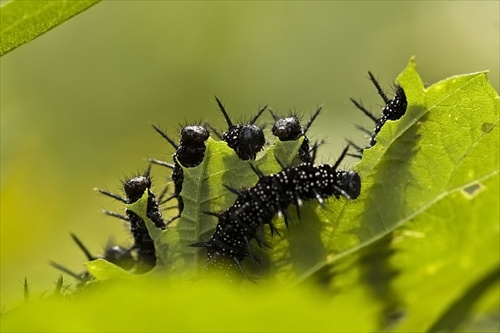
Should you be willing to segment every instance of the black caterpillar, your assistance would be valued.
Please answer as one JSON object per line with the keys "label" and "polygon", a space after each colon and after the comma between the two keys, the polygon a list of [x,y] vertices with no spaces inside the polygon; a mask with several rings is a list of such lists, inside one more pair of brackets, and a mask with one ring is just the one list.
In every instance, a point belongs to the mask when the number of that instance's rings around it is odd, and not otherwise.
{"label": "black caterpillar", "polygon": [[361,154],[363,149],[370,148],[376,144],[376,137],[387,120],[398,120],[405,114],[407,107],[407,102],[405,93],[402,87],[398,85],[395,86],[395,94],[393,98],[389,99],[384,92],[375,78],[373,74],[369,71],[369,78],[376,88],[378,93],[384,101],[385,105],[382,111],[382,115],[378,118],[368,110],[359,102],[351,98],[352,103],[367,116],[375,122],[375,129],[371,132],[361,127],[357,127],[366,133],[370,136],[369,145],[368,147],[363,148],[353,145]]}
{"label": "black caterpillar", "polygon": [[[135,261],[131,253],[131,249],[116,245],[107,244],[103,254],[98,256],[91,255],[91,253],[83,243],[75,234],[71,233],[71,236],[73,240],[85,255],[88,261],[92,261],[98,259],[104,259],[126,270],[131,270],[135,265]],[[80,273],[76,273],[57,263],[51,261],[50,265],[82,282],[90,281],[93,277],[86,271]]]}
{"label": "black caterpillar", "polygon": [[312,162],[312,156],[311,154],[312,150],[309,145],[309,139],[306,135],[306,133],[322,109],[320,106],[311,117],[306,126],[302,127],[298,116],[294,114],[289,115],[288,117],[282,118],[278,117],[271,109],[270,111],[275,121],[275,122],[272,128],[272,133],[282,141],[293,141],[297,140],[301,137],[305,137],[298,153],[301,161],[307,163]]}
{"label": "black caterpillar", "polygon": [[172,173],[171,178],[174,183],[174,194],[161,203],[166,202],[176,197],[178,201],[178,214],[168,221],[171,222],[180,217],[184,208],[184,203],[182,198],[180,195],[182,189],[184,177],[182,166],[188,168],[195,167],[202,163],[204,157],[206,148],[205,143],[209,136],[209,131],[201,125],[186,126],[181,129],[180,138],[180,143],[178,144],[159,128],[154,125],[152,125],[155,130],[173,146],[176,151],[173,155],[173,164],[154,159],[149,159],[150,162],[168,167],[172,169]]}
{"label": "black caterpillar", "polygon": [[284,216],[285,222],[288,226],[287,208],[292,204],[298,208],[304,201],[315,199],[322,205],[324,199],[334,196],[336,198],[343,196],[348,199],[356,199],[360,193],[361,183],[359,175],[353,171],[336,171],[347,152],[349,145],[344,150],[335,164],[331,165],[326,164],[315,166],[310,163],[304,163],[294,167],[285,168],[280,172],[273,175],[265,176],[257,169],[251,165],[259,177],[257,184],[252,188],[242,191],[234,191],[239,195],[233,205],[222,213],[211,213],[219,218],[215,232],[208,241],[192,244],[192,246],[207,248],[209,266],[222,267],[239,267],[244,272],[240,264],[245,257],[250,257],[258,260],[252,253],[249,242],[254,238],[260,246],[264,242],[257,237],[257,232],[261,225],[268,224],[272,232],[276,229],[271,220],[276,214]]}
{"label": "black caterpillar", "polygon": [[[133,212],[127,209],[126,216],[109,211],[103,211],[108,215],[122,219],[129,222],[132,235],[134,239],[134,243],[131,249],[136,251],[137,255],[136,262],[137,262],[136,273],[144,273],[152,269],[156,264],[156,257],[154,244],[148,232],[145,222],[137,215]],[[166,225],[160,212],[158,203],[155,196],[151,191],[151,180],[149,177],[149,168],[144,175],[134,177],[129,179],[124,182],[124,190],[126,198],[120,196],[101,189],[95,189],[103,194],[113,198],[126,204],[132,204],[141,198],[146,190],[148,191],[148,198],[146,215],[159,229],[165,229]]]}
{"label": "black caterpillar", "polygon": [[215,98],[220,110],[224,116],[228,126],[228,130],[221,135],[217,131],[213,129],[214,133],[225,142],[232,149],[233,149],[241,160],[255,160],[258,152],[261,151],[265,143],[265,137],[262,128],[254,124],[258,118],[266,109],[267,105],[263,106],[253,118],[248,123],[242,124],[233,124],[228,115],[221,101],[215,96]]}

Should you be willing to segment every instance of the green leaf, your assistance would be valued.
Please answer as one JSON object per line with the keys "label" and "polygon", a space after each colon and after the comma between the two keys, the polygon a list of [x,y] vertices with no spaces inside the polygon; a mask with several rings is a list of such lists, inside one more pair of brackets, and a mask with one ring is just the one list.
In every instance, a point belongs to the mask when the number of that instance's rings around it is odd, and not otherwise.
{"label": "green leaf", "polygon": [[0,56],[5,54],[25,43],[30,41],[41,35],[51,29],[61,24],[73,16],[87,9],[101,0],[53,0],[45,1],[41,0],[33,1],[12,0],[0,7]]}
{"label": "green leaf", "polygon": [[[253,163],[259,169],[266,174],[278,172],[281,168],[276,159],[277,158],[285,164],[290,165],[296,162],[295,158],[303,140],[298,140],[294,142],[277,142],[256,162],[241,161],[234,152],[223,142],[217,142],[208,138],[204,161],[199,166],[192,168],[184,168],[184,180],[181,194],[184,200],[185,208],[180,218],[169,225],[166,231],[160,233],[152,222],[147,223],[148,229],[155,243],[157,249],[162,249],[158,252],[159,260],[155,272],[162,273],[177,274],[191,277],[203,271],[206,265],[206,255],[202,255],[203,249],[188,246],[194,243],[207,241],[214,231],[217,222],[215,217],[205,214],[205,212],[219,212],[224,210],[232,204],[236,196],[222,185],[226,185],[237,189],[251,187],[257,181],[258,177],[252,170],[249,163]],[[130,208],[145,219],[145,205],[141,208]]]}
{"label": "green leaf", "polygon": [[[362,161],[355,166],[362,179],[362,191],[360,197],[352,203],[348,203],[342,212],[334,212],[326,216],[335,219],[338,213],[338,227],[332,230],[329,262],[337,260],[339,254],[346,255],[381,238],[423,213],[433,205],[454,192],[463,190],[475,184],[483,189],[483,182],[499,173],[498,136],[499,102],[498,96],[486,79],[485,72],[453,77],[424,89],[413,60],[399,77],[398,81],[406,92],[408,103],[407,114],[398,121],[386,123],[377,137],[377,145],[365,151]],[[324,265],[319,264],[315,269],[320,270]]]}
{"label": "green leaf", "polygon": [[[346,220],[340,220],[336,234],[332,238],[340,243],[351,225],[359,220],[359,228],[352,231],[360,241],[343,252],[338,252],[339,245],[332,245],[332,254],[326,263],[318,263],[309,279],[326,280],[330,287],[342,294],[363,288],[368,291],[366,304],[376,300],[379,305],[379,330],[400,324],[396,329],[404,331],[431,331],[446,324],[448,328],[459,327],[465,319],[464,312],[453,310],[453,304],[474,301],[466,292],[498,266],[500,261],[499,209],[499,137],[500,99],[487,80],[484,72],[453,77],[424,89],[412,61],[398,79],[407,94],[409,104],[407,114],[399,121],[387,123],[377,137],[377,145],[366,151],[363,159],[356,167],[363,179],[363,189],[360,198],[346,208]],[[362,217],[350,212],[361,205]],[[353,286],[349,279],[358,281]],[[449,313],[455,313],[451,320]]]}
{"label": "green leaf", "polygon": [[97,259],[88,262],[84,264],[87,271],[95,278],[99,280],[121,279],[126,278],[131,279],[129,278],[134,278],[138,277],[138,276],[127,271],[106,260],[102,259]]}
{"label": "green leaf", "polygon": [[500,267],[497,266],[495,269],[487,273],[484,277],[465,292],[463,296],[450,306],[448,310],[441,316],[437,322],[432,325],[428,332],[440,332],[444,331],[449,332],[456,331],[461,321],[456,318],[465,318],[470,314],[472,306],[476,303],[481,296],[499,280],[500,274]]}
{"label": "green leaf", "polygon": [[[495,147],[495,125],[498,120],[498,100],[487,82],[484,73],[471,74],[449,79],[425,89],[412,60],[398,80],[405,90],[409,104],[407,114],[399,121],[387,123],[377,138],[378,144],[365,152],[365,157],[356,167],[363,180],[362,194],[357,201],[329,199],[325,209],[314,202],[306,203],[300,210],[305,223],[293,223],[287,231],[283,222],[275,218],[281,237],[271,237],[267,231],[265,236],[272,249],[256,250],[264,265],[252,265],[251,259],[243,262],[250,275],[270,276],[282,281],[293,281],[297,278],[306,279],[351,253],[370,258],[384,265],[384,260],[372,253],[391,254],[390,246],[370,248],[359,252],[362,248],[378,241],[400,228],[455,191],[474,185],[482,189],[481,180],[498,174],[498,154],[495,159],[482,161],[482,170],[468,166],[463,159],[459,165],[455,162],[468,153],[474,162],[477,149]],[[185,199],[186,209],[181,219],[164,232],[158,245],[162,259],[157,271],[176,272],[192,276],[203,270],[205,263],[201,251],[188,245],[209,239],[217,220],[202,213],[206,211],[221,211],[230,206],[235,196],[219,184],[223,184],[238,188],[249,188],[258,179],[246,162],[240,161],[224,143],[216,143],[210,139],[207,144],[207,156],[198,168],[185,169],[185,181],[182,194]],[[274,157],[279,152],[288,149],[283,158],[292,164],[301,141],[287,145],[277,142],[256,163],[267,175],[280,169]],[[443,140],[450,138],[450,133],[464,136],[461,148],[456,145],[451,160],[440,160],[452,144]],[[474,118],[477,122],[470,125],[466,111],[456,113],[472,103],[483,112]],[[394,276],[395,272],[389,265],[383,274]],[[455,187],[454,178],[463,182],[459,188]],[[375,267],[363,267],[368,275]],[[299,222],[292,206],[290,213]],[[468,173],[468,179],[462,174],[465,169]],[[440,124],[440,130],[434,129],[435,124]],[[475,137],[468,138],[471,132]]]}
{"label": "green leaf", "polygon": [[[2,316],[1,321],[2,331],[15,332],[158,332],[233,332],[244,331],[259,332],[286,331],[309,332],[314,331],[345,332],[350,331],[365,332],[371,329],[375,313],[371,311],[357,311],[364,306],[360,301],[331,304],[331,294],[320,293],[313,288],[304,288],[289,290],[277,285],[264,286],[244,285],[240,287],[230,286],[219,281],[207,280],[190,281],[165,278],[161,280],[146,277],[142,279],[109,281],[94,286],[88,294],[83,293],[69,299],[62,297],[48,297],[28,302],[22,307]],[[347,320],[355,312],[357,320]]]}
{"label": "green leaf", "polygon": [[[86,268],[101,279],[109,279],[75,298],[44,298],[32,301],[12,312],[2,316],[2,330],[37,331],[107,330],[122,331],[195,331],[346,331],[373,332],[388,330],[405,332],[466,331],[495,331],[499,314],[500,221],[498,216],[500,184],[499,134],[500,98],[488,82],[484,72],[453,77],[425,88],[412,60],[397,80],[406,92],[409,104],[406,115],[398,121],[386,123],[377,137],[377,145],[365,151],[363,160],[354,167],[362,177],[362,194],[354,201],[329,199],[325,209],[312,201],[301,207],[302,223],[295,218],[289,229],[280,228],[281,237],[268,237],[273,249],[263,250],[264,266],[259,270],[248,263],[245,269],[261,277],[257,285],[246,283],[234,285],[208,279],[192,280],[204,266],[206,257],[187,246],[191,242],[205,241],[212,231],[217,219],[202,212],[225,210],[236,198],[220,184],[238,188],[252,186],[257,179],[246,162],[240,161],[224,143],[208,140],[205,160],[198,168],[185,169],[185,186],[182,193],[188,203],[181,219],[164,231],[159,230],[145,216],[146,196],[129,208],[144,218],[159,253],[159,265],[152,272],[133,279],[113,279],[122,273],[115,267],[98,262],[89,263]],[[294,161],[300,141],[285,144],[275,143],[256,163],[266,175],[281,169],[273,156],[282,154],[280,160]],[[276,217],[276,225],[284,225]]]}

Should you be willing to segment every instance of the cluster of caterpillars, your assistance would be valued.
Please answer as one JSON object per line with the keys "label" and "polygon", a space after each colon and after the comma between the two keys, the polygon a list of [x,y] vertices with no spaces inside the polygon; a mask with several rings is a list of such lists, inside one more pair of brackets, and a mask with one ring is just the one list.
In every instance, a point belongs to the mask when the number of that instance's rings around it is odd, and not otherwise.
{"label": "cluster of caterpillars", "polygon": [[[290,219],[287,210],[290,205],[295,205],[300,219],[300,207],[304,201],[317,200],[322,206],[325,199],[332,197],[353,200],[359,196],[361,189],[361,179],[355,171],[337,170],[345,155],[362,157],[363,150],[376,145],[376,137],[383,125],[389,120],[397,120],[406,113],[407,103],[404,89],[397,85],[392,99],[388,98],[370,71],[369,76],[385,103],[380,116],[374,115],[359,102],[351,98],[355,106],[375,122],[373,131],[360,128],[369,135],[369,144],[364,148],[350,142],[333,165],[327,164],[313,165],[318,144],[311,145],[306,133],[322,109],[318,107],[304,127],[296,113],[281,117],[264,105],[247,123],[233,123],[220,99],[214,98],[229,127],[222,133],[210,125],[198,124],[185,126],[181,129],[179,144],[157,126],[152,126],[175,150],[172,163],[150,159],[150,165],[144,174],[127,179],[123,183],[125,197],[100,189],[96,190],[127,205],[136,202],[148,191],[147,216],[159,229],[166,229],[169,223],[181,216],[185,206],[181,195],[184,179],[183,168],[192,168],[201,164],[205,156],[206,142],[212,132],[229,146],[242,161],[246,161],[259,178],[255,186],[242,190],[226,187],[237,196],[233,204],[223,211],[206,213],[217,217],[217,226],[209,239],[200,241],[191,246],[207,248],[207,267],[236,267],[244,273],[241,263],[247,256],[258,261],[251,248],[251,241],[255,240],[259,246],[265,244],[257,232],[267,224],[272,234],[277,233],[277,229],[271,221],[275,215],[283,216],[287,227]],[[132,246],[126,247],[109,244],[101,256],[93,256],[76,235],[70,234],[89,261],[103,258],[126,270],[136,273],[145,273],[155,267],[157,259],[154,244],[142,218],[126,208],[124,215],[105,210],[105,214],[121,219],[127,223],[134,241]],[[301,164],[293,166],[286,166],[278,160],[283,170],[275,174],[265,175],[252,163],[266,143],[262,125],[256,125],[259,118],[268,109],[274,121],[272,132],[279,141],[294,141],[303,138],[298,154]],[[151,164],[162,165],[172,170],[170,177],[174,185],[174,192],[166,197],[167,188],[156,198],[151,189],[150,168]],[[160,206],[174,199],[178,204],[169,208],[177,208],[178,213],[168,221],[163,220]],[[84,282],[92,278],[87,272],[77,274],[59,264],[51,262],[54,267]],[[348,154],[349,146],[356,148],[356,154]]]}

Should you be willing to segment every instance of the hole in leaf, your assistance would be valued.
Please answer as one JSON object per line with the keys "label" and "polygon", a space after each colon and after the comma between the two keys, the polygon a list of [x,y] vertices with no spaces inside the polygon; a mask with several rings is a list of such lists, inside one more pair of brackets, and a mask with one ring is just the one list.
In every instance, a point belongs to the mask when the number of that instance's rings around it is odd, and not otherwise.
{"label": "hole in leaf", "polygon": [[487,122],[486,122],[481,125],[481,130],[486,133],[487,133],[491,132],[494,127],[494,124]]}
{"label": "hole in leaf", "polygon": [[470,200],[472,199],[484,189],[484,185],[483,185],[480,183],[473,183],[467,186],[462,189],[462,193],[466,198]]}

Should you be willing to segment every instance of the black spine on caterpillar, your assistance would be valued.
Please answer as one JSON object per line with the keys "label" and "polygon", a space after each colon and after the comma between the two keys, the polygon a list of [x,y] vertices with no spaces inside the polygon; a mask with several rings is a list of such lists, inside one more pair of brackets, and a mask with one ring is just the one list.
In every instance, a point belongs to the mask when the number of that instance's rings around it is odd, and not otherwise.
{"label": "black spine on caterpillar", "polygon": [[[130,228],[134,241],[133,249],[137,252],[137,273],[143,273],[152,269],[156,264],[156,257],[154,243],[149,234],[145,222],[137,214],[127,209],[125,216],[108,211],[103,211],[108,215],[122,219],[130,223]],[[166,225],[159,209],[159,205],[155,196],[150,189],[151,187],[151,180],[149,177],[149,168],[144,175],[134,177],[125,181],[123,186],[126,198],[120,196],[101,189],[96,189],[101,193],[127,204],[132,204],[141,198],[146,191],[148,191],[148,198],[146,215],[159,229],[165,229]]]}
{"label": "black spine on caterpillar", "polygon": [[293,141],[297,140],[301,137],[304,137],[303,142],[298,153],[301,161],[307,163],[312,162],[311,149],[309,143],[309,139],[306,135],[306,133],[322,109],[322,107],[318,107],[314,114],[311,117],[305,127],[301,126],[299,118],[296,114],[292,114],[285,118],[281,118],[275,114],[271,109],[270,111],[275,121],[275,122],[272,128],[272,133],[282,141]]}
{"label": "black spine on caterpillar", "polygon": [[207,248],[209,266],[214,265],[218,267],[239,267],[243,273],[240,263],[246,256],[256,259],[252,252],[250,246],[250,241],[255,238],[259,245],[263,242],[257,238],[257,232],[260,227],[266,224],[273,230],[272,218],[276,215],[284,215],[286,224],[286,210],[291,205],[301,206],[302,202],[315,199],[322,205],[323,200],[332,196],[336,198],[343,196],[348,199],[355,199],[359,196],[361,188],[361,181],[359,175],[353,171],[342,171],[336,170],[342,160],[345,156],[349,147],[346,147],[337,161],[334,165],[326,164],[315,166],[310,163],[306,163],[293,167],[285,168],[276,174],[265,176],[258,170],[254,168],[254,171],[260,176],[258,182],[251,188],[240,192],[234,204],[224,212],[212,214],[218,217],[218,222],[215,232],[207,242],[192,244],[192,246]]}
{"label": "black spine on caterpillar", "polygon": [[166,133],[156,126],[152,125],[155,130],[173,146],[176,150],[173,156],[173,164],[154,159],[149,159],[150,162],[168,167],[172,169],[172,173],[171,178],[174,183],[174,194],[163,202],[166,202],[176,197],[178,201],[178,214],[169,221],[170,222],[180,217],[184,208],[184,203],[180,194],[182,190],[183,182],[184,178],[182,166],[188,168],[195,167],[202,163],[204,157],[206,148],[205,143],[209,136],[209,132],[203,125],[197,125],[185,126],[181,129],[179,145],[166,134]]}
{"label": "black spine on caterpillar", "polygon": [[[75,234],[71,233],[71,236],[73,240],[85,255],[88,261],[92,261],[98,259],[104,259],[126,270],[130,270],[135,266],[135,261],[131,253],[132,248],[127,248],[109,243],[106,245],[103,255],[93,256],[91,253],[79,238]],[[83,282],[91,280],[90,274],[86,271],[78,274],[59,264],[51,261],[50,265],[59,270]]]}
{"label": "black spine on caterpillar", "polygon": [[[365,108],[361,103],[351,98],[352,103],[367,116],[375,122],[375,126],[373,132],[367,131],[366,129],[359,127],[358,128],[370,135],[370,139],[368,148],[376,144],[376,137],[387,120],[391,120],[391,121],[400,119],[405,113],[407,108],[407,102],[405,93],[402,87],[398,85],[395,86],[395,96],[391,99],[388,98],[380,86],[373,74],[369,71],[369,78],[376,88],[378,93],[384,101],[385,105],[382,111],[382,115],[378,117]],[[361,153],[363,148],[356,147]]]}
{"label": "black spine on caterpillar", "polygon": [[253,118],[248,123],[242,124],[233,124],[228,115],[221,101],[215,96],[215,98],[220,110],[224,116],[228,126],[228,130],[221,135],[217,131],[213,129],[216,135],[224,141],[232,149],[233,149],[241,160],[255,160],[258,152],[261,151],[265,143],[265,137],[262,128],[254,124],[258,118],[266,109],[267,105],[263,106]]}

